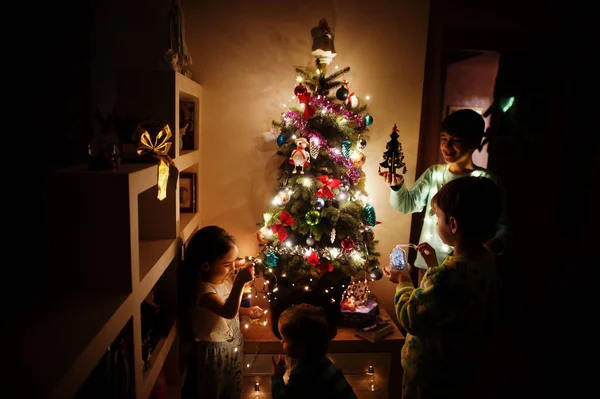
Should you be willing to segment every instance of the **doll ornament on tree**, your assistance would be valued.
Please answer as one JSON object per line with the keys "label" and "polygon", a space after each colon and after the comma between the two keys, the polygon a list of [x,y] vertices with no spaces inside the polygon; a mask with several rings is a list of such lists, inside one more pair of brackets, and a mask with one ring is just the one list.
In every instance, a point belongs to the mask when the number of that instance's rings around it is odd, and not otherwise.
{"label": "doll ornament on tree", "polygon": [[295,140],[296,148],[292,153],[289,160],[290,164],[294,164],[293,175],[299,171],[300,174],[304,174],[304,167],[308,166],[310,162],[310,154],[306,149],[309,144],[307,140],[303,137]]}

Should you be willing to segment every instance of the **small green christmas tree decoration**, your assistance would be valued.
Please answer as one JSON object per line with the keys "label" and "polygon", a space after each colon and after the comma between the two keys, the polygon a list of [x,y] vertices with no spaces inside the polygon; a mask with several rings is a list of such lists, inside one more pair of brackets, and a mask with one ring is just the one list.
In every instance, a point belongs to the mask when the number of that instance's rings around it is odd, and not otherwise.
{"label": "small green christmas tree decoration", "polygon": [[395,124],[392,131],[390,135],[391,139],[387,142],[386,146],[386,150],[383,154],[383,161],[379,165],[384,168],[388,169],[391,174],[396,174],[399,168],[403,168],[402,173],[404,175],[407,171],[404,161],[404,156],[402,150],[402,145],[399,140],[399,136],[398,131],[396,124]]}
{"label": "small green christmas tree decoration", "polygon": [[[255,263],[258,272],[262,272],[269,285],[269,294],[276,292],[280,297],[284,287],[301,287],[303,291],[324,291],[332,301],[330,289],[346,284],[357,274],[367,275],[379,265],[379,253],[375,251],[375,240],[373,228],[378,223],[365,186],[365,175],[362,169],[366,159],[363,151],[368,139],[368,127],[374,119],[366,113],[367,105],[358,106],[358,97],[349,90],[349,81],[339,79],[350,71],[349,66],[327,75],[327,68],[336,53],[333,43],[333,32],[324,19],[310,32],[313,39],[312,55],[316,58],[314,66],[296,68],[297,77],[294,92],[299,104],[288,109],[279,121],[273,121],[272,126],[277,136],[278,154],[282,159],[278,172],[276,195],[258,225],[257,238],[261,250]],[[335,305],[339,308],[339,295]]]}

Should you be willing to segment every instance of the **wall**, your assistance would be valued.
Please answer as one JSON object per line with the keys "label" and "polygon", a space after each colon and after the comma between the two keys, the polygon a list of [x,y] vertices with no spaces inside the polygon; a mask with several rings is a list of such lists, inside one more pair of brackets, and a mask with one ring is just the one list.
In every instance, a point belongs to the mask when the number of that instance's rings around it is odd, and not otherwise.
{"label": "wall", "polygon": [[[394,244],[408,242],[411,218],[392,210],[388,203],[389,189],[377,176],[377,166],[394,123],[399,127],[408,170],[406,181],[412,185],[415,174],[428,20],[429,2],[395,1],[376,0],[367,5],[360,1],[307,1],[301,2],[264,0],[258,3],[243,0],[223,1],[200,1],[182,0],[187,45],[192,58],[192,78],[204,87],[201,148],[203,161],[200,177],[203,224],[220,224],[237,236],[241,255],[254,255],[259,253],[254,231],[275,192],[275,178],[280,158],[276,157],[277,144],[263,139],[273,119],[278,120],[283,109],[281,103],[289,104],[295,85],[295,66],[312,65],[310,29],[325,17],[334,30],[337,55],[332,65],[350,66],[352,71],[346,76],[352,89],[362,102],[367,94],[371,99],[368,103],[374,122],[370,129],[371,138],[366,147],[366,187],[372,198],[380,224],[375,228],[383,263]],[[165,68],[163,57],[169,43],[168,22],[171,0],[129,0],[126,5],[116,1],[95,2],[91,44],[93,54],[92,77],[95,104],[107,112],[114,102],[114,72],[121,68]],[[394,286],[385,280],[373,283],[372,289],[390,313]]]}

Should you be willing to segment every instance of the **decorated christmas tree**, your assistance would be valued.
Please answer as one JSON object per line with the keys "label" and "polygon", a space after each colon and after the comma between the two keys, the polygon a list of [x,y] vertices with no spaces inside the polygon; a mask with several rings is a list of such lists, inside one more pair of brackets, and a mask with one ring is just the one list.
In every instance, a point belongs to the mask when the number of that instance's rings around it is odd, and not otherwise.
{"label": "decorated christmas tree", "polygon": [[[325,20],[321,20],[318,26],[312,29],[314,66],[296,69],[297,75],[294,93],[298,102],[282,115],[281,120],[272,122],[277,136],[278,154],[282,159],[278,172],[276,193],[259,226],[257,237],[261,250],[257,260],[257,270],[262,272],[268,284],[268,293],[272,306],[295,290],[328,303],[333,310],[339,312],[342,295],[354,281],[368,278],[379,264],[373,227],[377,224],[376,215],[365,188],[365,174],[362,169],[366,159],[363,152],[368,140],[368,128],[373,122],[373,117],[367,113],[367,105],[360,105],[357,96],[350,90],[348,81],[342,79],[351,69],[347,67],[328,73],[332,59],[336,56],[332,31]],[[285,302],[281,309],[295,302],[312,302],[306,296]]]}

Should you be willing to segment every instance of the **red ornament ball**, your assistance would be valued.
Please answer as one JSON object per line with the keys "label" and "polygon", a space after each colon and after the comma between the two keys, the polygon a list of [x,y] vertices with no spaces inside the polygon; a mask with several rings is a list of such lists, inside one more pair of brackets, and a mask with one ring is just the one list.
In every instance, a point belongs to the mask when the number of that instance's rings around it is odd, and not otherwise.
{"label": "red ornament ball", "polygon": [[300,83],[295,87],[294,92],[294,94],[297,96],[302,96],[307,94],[307,88],[301,83]]}

